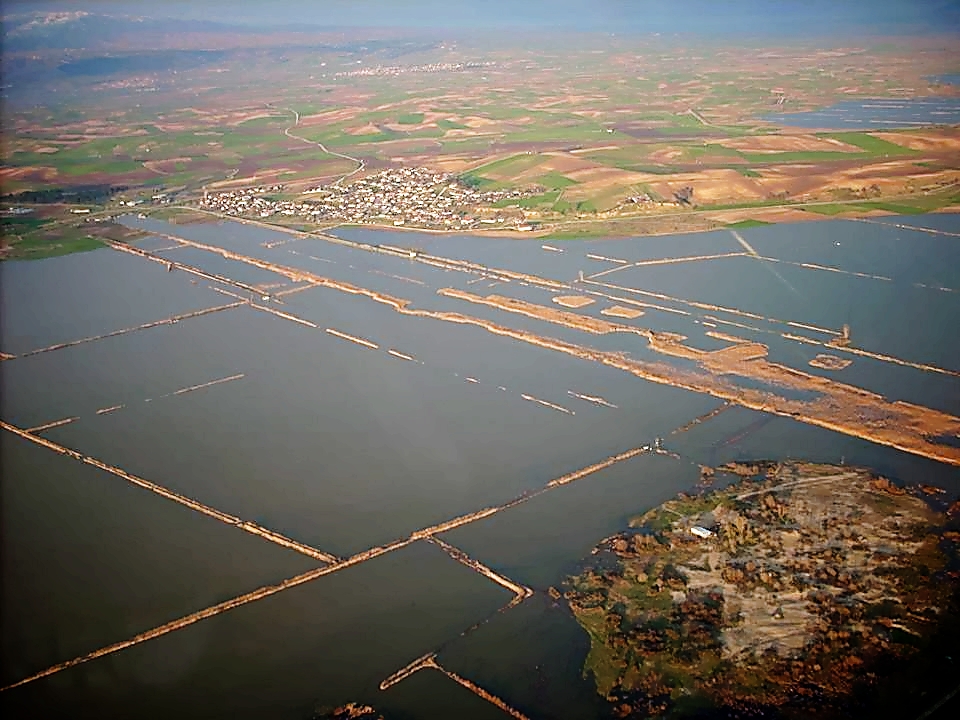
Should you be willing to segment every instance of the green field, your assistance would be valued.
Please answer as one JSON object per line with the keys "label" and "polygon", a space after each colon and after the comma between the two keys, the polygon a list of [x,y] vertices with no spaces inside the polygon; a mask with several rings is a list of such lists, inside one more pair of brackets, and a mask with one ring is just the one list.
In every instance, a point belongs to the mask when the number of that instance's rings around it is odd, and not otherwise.
{"label": "green field", "polygon": [[28,216],[16,216],[0,218],[0,234],[4,237],[8,237],[12,235],[24,234],[36,231],[50,224],[52,220]]}
{"label": "green field", "polygon": [[876,156],[883,155],[914,155],[918,152],[905,147],[871,135],[864,132],[843,132],[837,133],[822,134],[818,136],[837,140],[860,148],[866,152]]}
{"label": "green field", "polygon": [[[301,112],[301,124],[290,133],[366,162],[370,170],[412,164],[453,173],[483,191],[522,189],[536,195],[503,203],[542,214],[542,223],[575,223],[578,214],[595,223],[597,213],[613,212],[609,222],[625,227],[648,210],[631,205],[618,209],[627,195],[643,192],[668,201],[679,182],[693,186],[698,197],[717,199],[696,209],[758,208],[776,205],[803,207],[790,193],[809,201],[808,211],[826,216],[882,210],[909,215],[957,203],[955,191],[934,189],[948,180],[957,160],[945,150],[912,150],[864,131],[814,132],[814,136],[847,144],[854,153],[831,148],[815,151],[761,153],[726,147],[728,138],[782,133],[781,129],[760,120],[776,106],[772,88],[787,87],[784,112],[821,108],[849,95],[848,87],[869,88],[874,96],[902,96],[934,57],[876,44],[857,54],[856,61],[799,43],[790,53],[817,58],[815,67],[773,54],[760,63],[719,41],[691,52],[683,44],[663,38],[634,46],[617,37],[577,47],[478,41],[455,48],[422,48],[407,56],[404,44],[384,39],[379,46],[401,53],[388,60],[372,47],[329,54],[299,47],[285,48],[283,63],[264,55],[257,74],[248,73],[242,61],[225,61],[215,83],[207,71],[185,74],[131,100],[129,82],[139,78],[118,75],[115,89],[93,81],[67,103],[20,108],[8,119],[3,150],[8,192],[106,182],[128,185],[144,196],[161,189],[183,189],[187,203],[206,185],[229,178],[256,183],[265,176],[287,185],[292,199],[310,182],[328,182],[356,166],[282,132],[293,123],[292,107]],[[859,187],[843,171],[887,158],[908,158],[917,165],[915,179]],[[480,57],[491,60],[491,69],[365,74],[369,67],[464,62]],[[691,208],[665,207],[656,213],[676,216],[676,227],[690,222]],[[35,239],[42,229],[4,224],[4,231]],[[818,165],[791,173],[771,165]],[[749,227],[758,221],[749,219],[732,227]]]}
{"label": "green field", "polygon": [[816,204],[803,207],[807,211],[830,216],[846,213],[855,213],[873,210],[881,210],[896,214],[905,215],[922,214],[937,209],[960,203],[960,193],[948,193],[943,193],[917,197],[898,199],[894,201],[876,200],[868,200],[846,203],[824,204]]}
{"label": "green field", "polygon": [[508,198],[495,202],[493,206],[499,208],[504,208],[512,206],[517,206],[527,209],[547,209],[552,208],[560,196],[561,192],[559,189],[542,194],[518,199],[512,198]]}
{"label": "green field", "polygon": [[31,238],[15,244],[9,259],[29,260],[42,259],[66,255],[79,252],[86,252],[104,247],[104,243],[94,238],[80,234],[49,239]]}
{"label": "green field", "polygon": [[237,127],[250,128],[265,128],[277,126],[286,126],[292,123],[292,118],[288,115],[275,115],[275,116],[256,118],[242,121]]}
{"label": "green field", "polygon": [[504,174],[506,175],[517,174],[533,167],[541,162],[541,159],[536,155],[529,153],[520,153],[485,164],[473,169],[470,173],[486,176],[492,173]]}
{"label": "green field", "polygon": [[537,178],[534,182],[550,189],[562,189],[579,184],[575,181],[557,172],[551,172]]}
{"label": "green field", "polygon": [[581,230],[557,230],[546,235],[541,239],[548,240],[570,240],[589,239],[609,237],[611,232],[600,229],[585,229]]}
{"label": "green field", "polygon": [[11,248],[4,258],[22,260],[40,259],[93,250],[105,246],[101,241],[91,237],[81,228],[59,225],[47,219],[3,218],[2,235]]}
{"label": "green field", "polygon": [[397,120],[398,124],[407,125],[416,125],[422,123],[424,119],[424,114],[420,111],[415,113],[406,113],[398,116]]}
{"label": "green field", "polygon": [[760,227],[772,224],[764,221],[753,219],[747,219],[728,224],[727,227],[740,229],[743,228]]}

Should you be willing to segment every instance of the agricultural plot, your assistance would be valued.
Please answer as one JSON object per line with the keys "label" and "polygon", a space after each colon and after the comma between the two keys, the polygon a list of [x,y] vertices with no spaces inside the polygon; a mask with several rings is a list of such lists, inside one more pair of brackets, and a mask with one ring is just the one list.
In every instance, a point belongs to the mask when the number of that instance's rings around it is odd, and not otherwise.
{"label": "agricultural plot", "polygon": [[[28,119],[7,151],[4,164],[13,188],[28,189],[44,183],[117,182],[157,191],[172,188],[186,198],[211,188],[283,183],[291,192],[356,176],[358,162],[371,169],[408,164],[462,174],[464,180],[484,189],[542,188],[564,192],[521,207],[558,231],[581,218],[624,219],[624,232],[642,228],[629,219],[653,210],[675,213],[674,192],[692,186],[697,207],[719,210],[735,205],[787,204],[859,199],[890,203],[893,210],[915,207],[901,198],[920,198],[956,180],[950,159],[956,139],[943,130],[876,132],[783,131],[760,118],[774,109],[796,111],[829,104],[841,91],[835,72],[845,57],[799,48],[751,62],[724,48],[709,48],[683,72],[676,67],[676,49],[660,46],[643,56],[616,44],[606,49],[584,47],[573,60],[550,50],[534,54],[496,49],[482,68],[453,72],[380,73],[350,69],[349,54],[316,59],[292,52],[286,63],[266,67],[262,88],[240,80],[230,63],[221,83],[189,100],[171,89],[158,89],[140,109],[125,108],[104,88],[95,107],[79,102],[62,116]],[[891,66],[910,61],[885,49],[858,58],[855,73],[864,86],[881,79]],[[211,78],[208,69],[187,68],[185,82],[200,85]],[[637,208],[626,200],[641,193],[666,204]],[[62,247],[84,249],[83,238],[65,237]],[[300,88],[288,82],[301,72],[313,81]],[[851,205],[848,212],[863,214],[886,208]],[[813,58],[822,72],[803,70]],[[898,159],[913,161],[895,168],[886,164]],[[431,50],[415,55],[426,64]]]}

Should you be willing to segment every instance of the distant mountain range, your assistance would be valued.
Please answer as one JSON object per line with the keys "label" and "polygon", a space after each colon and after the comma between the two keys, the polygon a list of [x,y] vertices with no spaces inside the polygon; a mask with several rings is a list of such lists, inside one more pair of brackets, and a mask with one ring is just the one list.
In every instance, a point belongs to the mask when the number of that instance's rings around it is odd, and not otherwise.
{"label": "distant mountain range", "polygon": [[147,20],[120,18],[84,13],[50,13],[8,17],[5,22],[3,43],[6,51],[22,51],[27,50],[81,48],[100,45],[114,41],[119,36],[148,29],[157,32],[171,32],[177,23],[169,20]]}
{"label": "distant mountain range", "polygon": [[[960,32],[960,4],[954,0],[928,0],[913,4],[900,0],[878,0],[878,5],[835,3],[831,0],[778,0],[767,5],[765,0],[745,0],[712,6],[707,0],[687,0],[683,14],[666,4],[639,0],[554,0],[546,5],[540,0],[491,0],[487,3],[430,2],[410,0],[410,5],[377,0],[359,0],[355,5],[332,2],[309,3],[284,0],[267,12],[267,5],[215,2],[199,4],[208,11],[189,18],[169,16],[174,6],[161,4],[154,15],[69,10],[21,12],[2,17],[2,45],[4,53],[82,50],[136,52],[142,50],[180,49],[205,50],[302,44],[319,40],[332,43],[357,42],[373,35],[380,38],[438,37],[443,33],[507,31],[545,33],[551,30],[700,36],[709,38],[764,37],[771,39],[797,39],[821,36],[846,37],[869,35],[954,34]],[[123,1],[124,10],[150,12],[146,2]]]}
{"label": "distant mountain range", "polygon": [[305,47],[349,53],[377,53],[385,60],[408,53],[429,50],[438,43],[418,32],[413,38],[410,28],[396,31],[378,30],[371,37],[371,28],[276,25],[266,27],[206,20],[189,20],[111,15],[80,12],[19,14],[4,18],[2,29],[2,46],[5,65],[8,70],[16,68],[35,54],[59,64],[59,69],[69,75],[105,75],[123,71],[149,72],[162,69],[186,69],[222,59],[226,52],[237,50]]}
{"label": "distant mountain range", "polygon": [[405,28],[409,31],[511,29],[540,33],[558,30],[629,34],[694,35],[717,38],[804,38],[876,35],[953,34],[960,32],[960,4],[955,0],[876,0],[869,2],[822,0],[685,0],[679,5],[656,0],[402,0],[275,0],[271,2],[244,2],[240,0],[206,0],[196,3],[149,0],[7,0],[7,13],[19,7],[21,15],[3,18],[14,49],[73,47],[105,42],[129,32],[152,33],[276,34],[371,28]]}
{"label": "distant mountain range", "polygon": [[[132,54],[142,50],[183,48],[204,49],[245,46],[267,46],[321,41],[328,46],[347,50],[358,49],[357,43],[362,41],[366,49],[377,49],[378,40],[368,40],[371,28],[321,26],[314,24],[272,24],[267,26],[205,20],[188,20],[158,17],[154,18],[77,12],[27,13],[4,17],[2,25],[2,45],[4,53],[59,50],[122,51]],[[407,28],[397,33],[408,37],[412,32]],[[390,32],[378,31],[377,37],[389,37]]]}

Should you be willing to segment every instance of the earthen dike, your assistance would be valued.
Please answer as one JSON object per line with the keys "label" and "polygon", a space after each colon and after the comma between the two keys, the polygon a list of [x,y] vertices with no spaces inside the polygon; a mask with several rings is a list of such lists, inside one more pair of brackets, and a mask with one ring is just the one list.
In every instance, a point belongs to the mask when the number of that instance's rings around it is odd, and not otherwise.
{"label": "earthen dike", "polygon": [[[665,356],[695,361],[696,369],[681,368],[666,362],[651,362],[507,326],[463,313],[410,308],[410,301],[336,279],[236,253],[220,247],[171,236],[171,240],[271,271],[292,280],[364,297],[389,306],[401,314],[481,327],[489,332],[618,369],[649,381],[711,395],[734,405],[789,418],[960,467],[960,449],[934,439],[960,436],[960,417],[903,401],[892,401],[867,390],[766,360],[767,346],[754,342],[740,342],[717,351],[705,351],[684,344],[685,336],[610,321],[500,295],[484,296],[449,288],[438,290],[439,294],[468,303],[481,304],[592,334],[629,333],[646,337],[649,349]],[[525,282],[548,290],[566,289],[570,286],[555,280],[389,247],[376,247],[322,235],[323,239],[365,250],[407,257],[427,264],[503,280]],[[730,378],[741,377],[765,384],[770,390],[741,387]],[[112,241],[111,246],[165,263],[170,261]],[[814,394],[811,399],[786,398],[785,394]]]}

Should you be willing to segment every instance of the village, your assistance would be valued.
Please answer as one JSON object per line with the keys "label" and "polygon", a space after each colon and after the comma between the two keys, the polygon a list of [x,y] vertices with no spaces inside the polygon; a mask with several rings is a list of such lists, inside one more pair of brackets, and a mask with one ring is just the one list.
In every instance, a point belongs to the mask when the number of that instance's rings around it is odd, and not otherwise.
{"label": "village", "polygon": [[338,222],[388,224],[397,227],[408,225],[428,229],[464,229],[488,226],[527,230],[532,228],[525,221],[524,213],[510,202],[535,194],[536,190],[480,190],[469,187],[452,175],[417,167],[407,167],[384,170],[347,184],[336,183],[312,188],[302,192],[302,199],[280,199],[279,195],[286,190],[281,184],[215,193],[205,193],[201,201],[201,207],[226,215],[259,217],[288,216],[319,222]]}
{"label": "village", "polygon": [[495,66],[495,62],[481,62],[472,61],[453,63],[447,62],[405,66],[385,66],[379,65],[372,67],[336,73],[334,77],[394,76],[409,73],[425,73],[454,72],[478,69]]}

